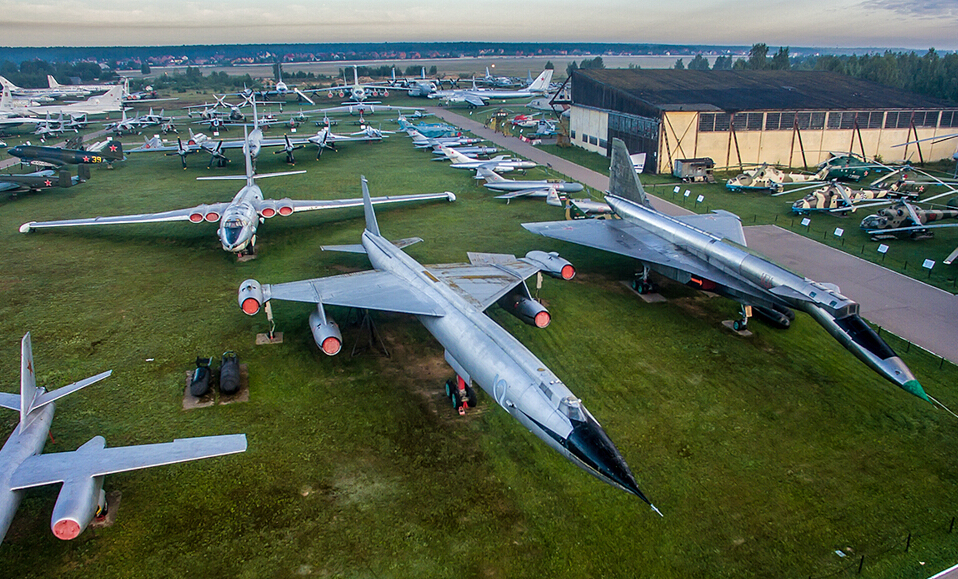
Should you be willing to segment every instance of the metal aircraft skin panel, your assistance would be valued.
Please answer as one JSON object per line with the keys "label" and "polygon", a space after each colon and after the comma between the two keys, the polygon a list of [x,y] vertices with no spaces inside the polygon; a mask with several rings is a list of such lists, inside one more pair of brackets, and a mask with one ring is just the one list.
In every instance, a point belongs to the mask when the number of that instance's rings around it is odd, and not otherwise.
{"label": "metal aircraft skin panel", "polygon": [[506,256],[512,258],[512,262],[498,265],[443,264],[426,266],[426,270],[441,281],[480,311],[486,309],[519,283],[539,271],[537,267],[515,260],[514,256]]}
{"label": "metal aircraft skin panel", "polygon": [[[445,349],[447,360],[455,360],[454,368],[460,368],[495,401],[540,439],[573,463],[599,479],[649,502],[639,489],[631,472],[618,451],[597,422],[565,384],[519,341],[484,314],[475,302],[490,300],[485,290],[479,298],[449,284],[448,280],[486,279],[497,268],[489,263],[455,266],[423,266],[379,234],[366,183],[363,177],[363,194],[366,201],[367,225],[362,237],[362,244],[375,271],[388,274],[405,285],[407,293],[436,304],[444,310],[444,316],[417,315],[418,319]],[[507,277],[509,289],[518,286],[530,275],[549,266],[531,258],[536,252],[530,252],[525,261],[514,265],[515,276],[507,270],[509,261],[495,273],[496,283],[505,284]],[[250,287],[262,287],[259,305],[277,296],[273,286],[259,284],[254,280],[248,280],[239,287],[240,304],[248,314],[255,314],[259,307],[246,309]],[[317,280],[282,284],[287,292],[299,285],[303,296]],[[345,284],[359,289],[363,278],[348,274],[325,280],[345,279]],[[324,303],[317,296],[315,300],[322,315]],[[511,262],[514,256],[501,256]]]}
{"label": "metal aircraft skin panel", "polygon": [[310,303],[319,303],[338,306],[431,316],[444,316],[444,310],[438,303],[409,289],[405,281],[389,271],[372,270],[331,277],[278,284],[264,285],[263,290],[267,298]]}
{"label": "metal aircraft skin panel", "polygon": [[646,267],[681,283],[697,282],[697,286],[722,294],[745,305],[753,305],[776,310],[782,316],[784,308],[800,309],[810,315],[843,346],[882,377],[921,399],[930,401],[920,384],[907,366],[882,339],[860,319],[857,303],[842,295],[836,285],[815,282],[787,270],[745,249],[741,224],[733,214],[721,211],[714,216],[670,217],[653,209],[631,164],[627,149],[620,139],[613,140],[610,193],[604,198],[621,220],[605,220],[522,224],[526,229],[542,235],[636,258]]}
{"label": "metal aircraft skin panel", "polygon": [[101,505],[103,477],[108,474],[246,451],[247,442],[244,434],[183,439],[169,443],[105,449],[105,440],[98,435],[75,451],[41,455],[48,437],[55,410],[55,400],[111,376],[108,371],[48,392],[37,386],[30,334],[26,333],[21,342],[21,395],[0,393],[0,406],[20,411],[20,422],[0,449],[0,541],[6,535],[25,489],[62,482],[50,528],[59,539],[72,539],[81,533]]}

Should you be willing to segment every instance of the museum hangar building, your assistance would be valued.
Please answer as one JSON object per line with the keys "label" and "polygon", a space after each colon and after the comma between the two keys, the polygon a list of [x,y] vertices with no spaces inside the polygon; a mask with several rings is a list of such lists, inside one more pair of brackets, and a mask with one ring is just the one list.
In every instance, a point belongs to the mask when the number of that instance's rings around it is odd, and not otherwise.
{"label": "museum hangar building", "polygon": [[675,160],[708,157],[719,167],[767,162],[791,167],[812,167],[828,158],[831,152],[853,152],[889,162],[906,159],[915,162],[950,158],[955,152],[955,139],[937,143],[931,141],[895,147],[905,142],[958,133],[958,107],[945,101],[830,72],[810,71],[706,71],[659,69],[593,69],[573,71],[571,82],[570,138],[575,145],[607,156],[613,138],[623,139],[632,154],[646,153],[645,173],[671,173]]}

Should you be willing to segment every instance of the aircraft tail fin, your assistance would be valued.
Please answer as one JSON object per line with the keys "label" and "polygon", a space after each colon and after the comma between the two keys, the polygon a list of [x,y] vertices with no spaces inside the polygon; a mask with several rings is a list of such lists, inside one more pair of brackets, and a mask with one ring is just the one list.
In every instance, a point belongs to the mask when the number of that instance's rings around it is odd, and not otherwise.
{"label": "aircraft tail fin", "polygon": [[54,75],[47,75],[48,83],[49,88],[54,89],[60,88],[59,84],[53,76]]}
{"label": "aircraft tail fin", "polygon": [[58,186],[61,188],[67,188],[73,186],[74,181],[69,170],[64,169],[60,170],[58,178]]}
{"label": "aircraft tail fin", "polygon": [[19,88],[16,84],[15,86],[11,81],[0,75],[0,85],[5,89],[15,90]]}
{"label": "aircraft tail fin", "polygon": [[622,140],[613,138],[612,157],[610,171],[610,194],[650,207],[651,205],[635,170],[627,148]]}
{"label": "aircraft tail fin", "polygon": [[91,97],[91,99],[98,98],[100,99],[100,104],[106,106],[122,106],[123,91],[123,87],[118,85],[108,91],[101,97]]}
{"label": "aircraft tail fin", "polygon": [[124,155],[121,142],[117,140],[112,140],[106,145],[102,151],[102,156],[107,159],[116,160],[124,160]]}
{"label": "aircraft tail fin", "polygon": [[113,371],[107,371],[49,392],[37,387],[33,358],[31,336],[29,332],[21,339],[21,362],[20,429],[24,429],[29,425],[31,412],[62,397],[110,376]]}
{"label": "aircraft tail fin", "polygon": [[12,108],[12,95],[10,90],[6,87],[2,87],[2,92],[0,92],[0,110],[8,110]]}
{"label": "aircraft tail fin", "polygon": [[[247,185],[251,187],[254,183],[255,175],[252,162],[252,155],[247,126],[244,125],[244,146],[243,148],[245,161]],[[255,118],[255,111],[254,113],[254,120]]]}
{"label": "aircraft tail fin", "polygon": [[546,91],[549,87],[554,71],[553,69],[545,69],[528,88],[529,91]]}
{"label": "aircraft tail fin", "polygon": [[486,183],[502,183],[507,181],[506,179],[491,169],[487,167],[478,167],[476,177],[478,179],[480,178],[485,179]]}
{"label": "aircraft tail fin", "polygon": [[366,177],[361,175],[361,179],[364,207],[364,211],[366,223],[366,230],[377,236],[381,236],[371,199],[368,187],[368,183]]}

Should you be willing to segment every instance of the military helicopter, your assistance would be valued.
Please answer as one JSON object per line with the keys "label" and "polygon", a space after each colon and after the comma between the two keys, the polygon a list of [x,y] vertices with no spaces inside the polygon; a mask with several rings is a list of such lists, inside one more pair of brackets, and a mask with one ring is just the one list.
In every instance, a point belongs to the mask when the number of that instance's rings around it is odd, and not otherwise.
{"label": "military helicopter", "polygon": [[923,209],[904,199],[901,199],[871,215],[865,217],[861,223],[861,229],[870,235],[872,240],[893,239],[898,238],[900,233],[906,233],[913,239],[925,239],[933,237],[932,228],[955,227],[958,223],[946,224],[930,224],[945,219],[958,219],[958,209]]}
{"label": "military helicopter", "polygon": [[[924,190],[924,185],[918,184],[915,191],[916,182],[908,180],[908,167],[902,167],[872,182],[868,188],[855,191],[844,185],[840,184],[834,179],[823,187],[817,189],[792,204],[792,212],[801,215],[807,215],[814,211],[829,211],[844,214],[856,211],[858,204],[867,201],[882,199],[905,198],[916,200]],[[790,192],[802,191],[806,188],[794,189]]]}
{"label": "military helicopter", "polygon": [[852,152],[842,153],[830,152],[831,157],[819,165],[816,174],[816,178],[825,181],[836,179],[846,181],[859,181],[870,174],[877,172],[890,171],[890,167],[872,160],[869,160],[861,155]]}
{"label": "military helicopter", "polygon": [[726,188],[731,191],[765,190],[773,192],[782,192],[784,184],[795,183],[804,183],[812,181],[820,181],[816,175],[810,175],[794,173],[786,173],[766,163],[759,166],[745,170],[735,177],[727,180]]}

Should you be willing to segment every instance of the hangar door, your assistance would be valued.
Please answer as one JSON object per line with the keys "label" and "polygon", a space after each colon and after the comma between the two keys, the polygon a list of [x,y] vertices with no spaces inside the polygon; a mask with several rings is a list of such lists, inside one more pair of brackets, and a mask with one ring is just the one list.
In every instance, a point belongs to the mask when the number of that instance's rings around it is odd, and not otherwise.
{"label": "hangar door", "polygon": [[623,140],[631,154],[646,153],[646,159],[643,173],[655,174],[659,163],[657,157],[659,146],[659,137],[660,121],[657,119],[610,111],[608,119],[608,146],[610,152],[613,137]]}

